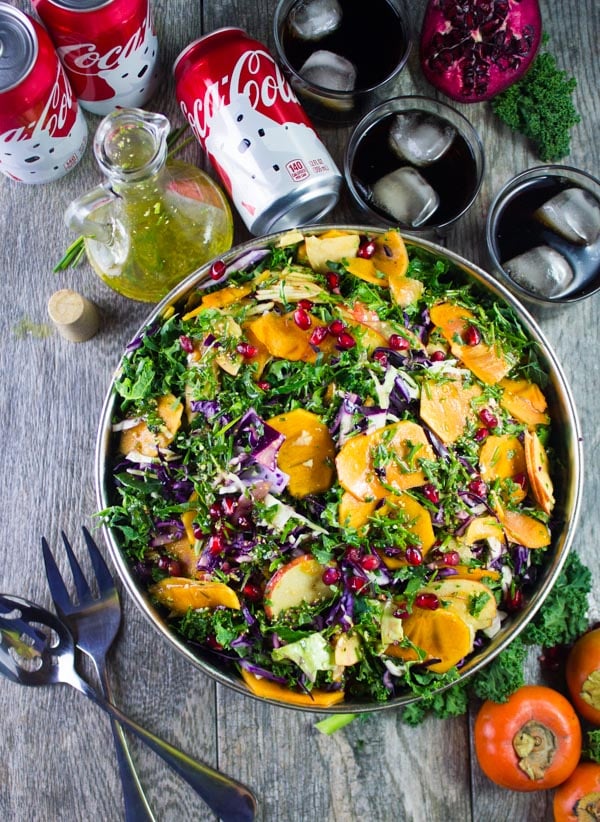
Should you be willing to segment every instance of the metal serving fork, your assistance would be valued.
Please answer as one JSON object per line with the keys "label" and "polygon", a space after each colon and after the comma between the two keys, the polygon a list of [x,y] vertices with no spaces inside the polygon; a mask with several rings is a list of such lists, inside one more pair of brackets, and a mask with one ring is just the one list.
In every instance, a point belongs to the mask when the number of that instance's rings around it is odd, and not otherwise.
{"label": "metal serving fork", "polygon": [[[95,597],[66,536],[63,532],[62,537],[72,574],[77,596],[77,603],[71,598],[46,539],[42,537],[42,547],[47,579],[57,613],[73,634],[78,648],[91,660],[96,670],[104,696],[112,703],[112,693],[106,666],[106,656],[115,639],[121,623],[121,609],[119,597],[113,578],[97,546],[87,529],[83,526],[82,530],[98,586],[99,596]],[[126,822],[156,822],[148,803],[131,758],[123,728],[112,718],[111,724],[123,794]]]}

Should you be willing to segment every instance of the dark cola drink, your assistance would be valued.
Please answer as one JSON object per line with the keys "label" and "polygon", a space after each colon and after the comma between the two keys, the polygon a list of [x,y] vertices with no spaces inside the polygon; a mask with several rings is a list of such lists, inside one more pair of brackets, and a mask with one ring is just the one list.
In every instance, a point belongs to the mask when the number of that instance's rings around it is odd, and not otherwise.
{"label": "dark cola drink", "polygon": [[469,123],[456,111],[426,98],[408,97],[388,101],[362,120],[350,139],[346,160],[346,174],[351,191],[360,206],[380,222],[396,224],[409,230],[438,230],[442,232],[468,209],[479,189],[483,168],[483,156],[479,139]]}
{"label": "dark cola drink", "polygon": [[356,119],[363,111],[371,109],[404,66],[410,50],[410,37],[403,0],[372,0],[367,7],[356,0],[280,0],[275,16],[275,39],[278,55],[291,79],[292,85],[312,114],[323,119]]}
{"label": "dark cola drink", "polygon": [[[578,299],[597,289],[600,278],[600,203],[597,194],[572,179],[568,169],[563,173],[558,169],[523,181],[514,188],[510,196],[497,211],[493,227],[493,240],[495,251],[503,269],[518,286],[543,299]],[[594,181],[590,178],[589,185],[593,186]]]}

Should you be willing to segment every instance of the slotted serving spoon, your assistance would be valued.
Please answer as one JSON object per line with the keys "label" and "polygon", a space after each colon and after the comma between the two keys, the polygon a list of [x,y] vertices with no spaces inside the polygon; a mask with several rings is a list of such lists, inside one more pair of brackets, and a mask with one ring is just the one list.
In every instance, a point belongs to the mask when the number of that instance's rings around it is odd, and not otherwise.
{"label": "slotted serving spoon", "polygon": [[108,714],[130,730],[178,773],[201,797],[210,808],[225,822],[251,822],[254,818],[256,807],[255,797],[247,787],[204,764],[199,763],[142,727],[94,690],[76,671],[74,639],[65,624],[51,612],[24,599],[13,595],[0,595],[0,672],[12,681],[29,686],[67,684],[86,696]]}

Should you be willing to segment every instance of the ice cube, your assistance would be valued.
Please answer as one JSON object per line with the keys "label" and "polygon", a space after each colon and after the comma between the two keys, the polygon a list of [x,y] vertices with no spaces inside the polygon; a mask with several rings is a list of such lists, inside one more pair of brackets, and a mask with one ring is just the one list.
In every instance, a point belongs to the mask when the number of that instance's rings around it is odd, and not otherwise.
{"label": "ice cube", "polygon": [[582,245],[592,245],[600,235],[600,203],[592,194],[582,188],[568,188],[553,197],[541,206],[534,215],[539,221],[571,243]]}
{"label": "ice cube", "polygon": [[393,218],[406,225],[417,227],[423,224],[434,214],[439,204],[439,198],[436,192],[416,169],[404,166],[397,169],[380,178],[372,187],[374,201],[381,208],[390,214]]}
{"label": "ice cube", "polygon": [[335,31],[340,26],[342,18],[342,10],[338,0],[302,0],[290,11],[289,24],[294,35],[301,39],[306,40],[316,41]]}
{"label": "ice cube", "polygon": [[390,147],[400,158],[420,167],[428,165],[438,160],[447,151],[454,139],[456,131],[450,123],[440,119],[421,112],[411,112],[395,116],[390,129],[388,139]]}
{"label": "ice cube", "polygon": [[355,86],[357,73],[354,65],[345,58],[327,50],[319,50],[312,53],[300,69],[299,74],[306,81],[325,89],[341,92],[348,92],[353,90]]}
{"label": "ice cube", "polygon": [[535,247],[503,263],[503,267],[517,284],[525,289],[542,297],[551,297],[559,295],[567,289],[574,279],[574,273],[568,260],[561,254],[549,246],[544,245]]}

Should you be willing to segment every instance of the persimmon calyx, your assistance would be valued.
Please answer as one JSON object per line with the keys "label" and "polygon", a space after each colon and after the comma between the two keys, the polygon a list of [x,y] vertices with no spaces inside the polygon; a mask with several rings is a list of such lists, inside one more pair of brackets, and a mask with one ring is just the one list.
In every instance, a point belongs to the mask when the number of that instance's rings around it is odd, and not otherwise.
{"label": "persimmon calyx", "polygon": [[594,822],[600,818],[600,792],[590,792],[580,797],[575,804],[573,808],[573,813],[578,822]]}
{"label": "persimmon calyx", "polygon": [[581,699],[595,709],[600,711],[600,670],[595,670],[588,676],[584,682],[580,693]]}
{"label": "persimmon calyx", "polygon": [[532,720],[524,724],[515,735],[513,739],[513,747],[519,759],[518,766],[531,780],[543,779],[546,771],[552,763],[557,749],[557,738],[550,728],[538,722]]}

